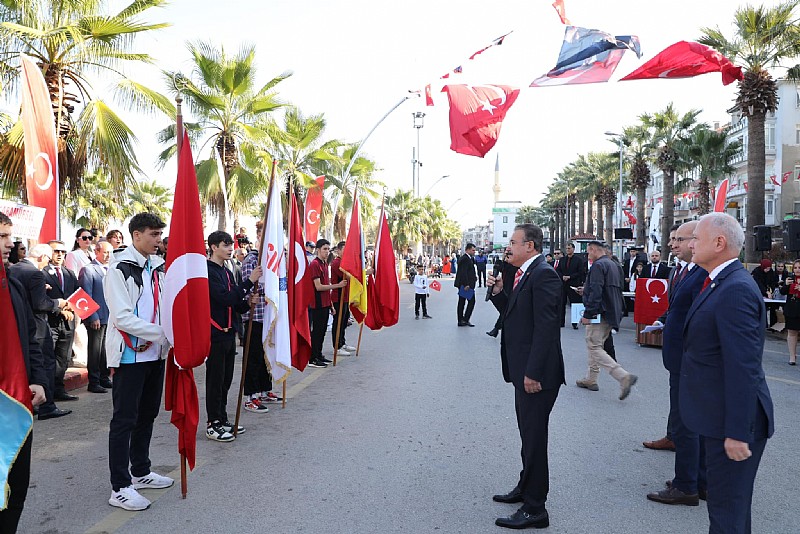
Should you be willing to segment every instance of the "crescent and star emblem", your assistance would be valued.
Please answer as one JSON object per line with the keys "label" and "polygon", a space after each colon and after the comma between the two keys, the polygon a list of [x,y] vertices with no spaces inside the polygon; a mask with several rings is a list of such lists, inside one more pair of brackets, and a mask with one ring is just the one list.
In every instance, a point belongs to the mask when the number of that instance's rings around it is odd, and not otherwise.
{"label": "crescent and star emblem", "polygon": [[652,294],[650,291],[650,287],[651,283],[656,282],[661,283],[663,290],[661,295],[666,295],[668,288],[666,280],[660,279],[648,278],[645,286],[646,290],[651,298],[653,303],[659,303],[661,297],[657,294]]}
{"label": "crescent and star emblem", "polygon": [[320,220],[320,216],[318,211],[313,209],[308,211],[306,219],[308,223],[308,224],[313,225],[317,224]]}
{"label": "crescent and star emblem", "polygon": [[41,159],[47,164],[47,176],[44,184],[40,184],[38,179],[34,179],[34,182],[39,189],[43,191],[49,190],[54,180],[53,167],[48,153],[43,152],[39,152],[33,159],[31,162],[26,164],[26,175],[28,178],[35,177],[36,173],[35,163],[37,159]]}
{"label": "crescent and star emblem", "polygon": [[[506,102],[506,94],[503,89],[493,85],[486,85],[474,86],[468,85],[467,87],[472,91],[481,106],[481,109],[488,112],[493,116],[493,110],[504,105]],[[489,89],[496,92],[501,101],[497,107],[491,104],[492,99],[488,98],[488,95],[484,95],[487,97],[483,101],[475,88]]]}
{"label": "crescent and star emblem", "polygon": [[295,278],[295,284],[298,284],[303,279],[307,265],[307,259],[306,261],[305,251],[303,247],[300,243],[295,243],[295,257],[298,267],[298,269]]}
{"label": "crescent and star emblem", "polygon": [[81,298],[76,301],[76,307],[81,310],[83,311],[87,311],[89,309],[88,300],[84,298]]}

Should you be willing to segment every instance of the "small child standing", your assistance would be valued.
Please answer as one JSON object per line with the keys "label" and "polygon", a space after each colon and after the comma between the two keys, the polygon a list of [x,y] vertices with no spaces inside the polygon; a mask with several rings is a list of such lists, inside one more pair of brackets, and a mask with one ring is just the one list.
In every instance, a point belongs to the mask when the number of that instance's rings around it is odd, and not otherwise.
{"label": "small child standing", "polygon": [[428,319],[432,318],[427,312],[427,306],[426,301],[429,294],[428,278],[421,265],[418,265],[418,274],[414,277],[415,295],[415,319],[419,320],[420,304],[423,312],[423,318]]}

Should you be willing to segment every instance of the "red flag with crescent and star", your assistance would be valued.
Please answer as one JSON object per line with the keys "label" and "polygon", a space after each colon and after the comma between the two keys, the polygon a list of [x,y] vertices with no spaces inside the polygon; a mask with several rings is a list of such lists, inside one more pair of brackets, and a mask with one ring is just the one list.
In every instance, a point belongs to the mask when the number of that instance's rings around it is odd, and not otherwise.
{"label": "red flag with crescent and star", "polygon": [[292,366],[302,372],[306,367],[311,357],[311,346],[310,327],[308,319],[308,306],[312,303],[314,296],[314,289],[308,275],[307,270],[308,263],[306,259],[302,229],[299,219],[297,202],[294,194],[290,194],[289,224],[289,242],[287,258],[288,302],[289,313],[290,341]]}
{"label": "red flag with crescent and star", "polygon": [[679,41],[665,49],[634,71],[619,80],[623,81],[641,79],[668,78],[687,78],[711,72],[721,72],[723,85],[728,85],[735,81],[743,79],[742,68],[736,66],[727,58],[715,50],[709,47],[696,42]]}
{"label": "red flag with crescent and star", "polygon": [[445,85],[441,92],[447,92],[450,105],[450,113],[449,117],[451,140],[451,150],[462,154],[483,157],[491,150],[498,140],[502,123],[508,111],[519,95],[519,89],[503,85],[487,85],[475,86],[464,84],[460,85]]}
{"label": "red flag with crescent and star", "polygon": [[394,248],[392,243],[385,209],[382,207],[379,219],[379,223],[374,252],[374,274],[370,276],[367,286],[368,292],[368,313],[365,319],[365,324],[372,330],[393,326],[399,321],[399,288],[398,277],[395,263]]}
{"label": "red flag with crescent and star", "polygon": [[46,209],[38,241],[45,242],[59,237],[58,223],[59,219],[59,184],[56,129],[49,93],[44,78],[40,69],[32,59],[24,55],[20,55],[22,69],[21,100],[21,119],[23,130],[27,200],[29,205]]}
{"label": "red flag with crescent and star", "polygon": [[71,304],[77,315],[81,320],[85,320],[95,312],[100,309],[100,306],[83,288],[79,288],[66,300]]}
{"label": "red flag with crescent and star", "polygon": [[638,324],[644,324],[649,325],[653,323],[667,311],[668,305],[668,281],[663,279],[649,278],[639,278],[636,284],[634,314],[634,322]]}
{"label": "red flag with crescent and star", "polygon": [[198,395],[192,369],[204,362],[209,353],[211,344],[211,323],[208,275],[204,235],[198,187],[188,134],[185,131],[181,147],[170,229],[170,242],[167,256],[161,315],[166,337],[172,346],[166,368],[165,409],[172,412],[171,422],[179,431],[178,450],[187,460],[190,470],[195,466],[196,436],[199,417]]}
{"label": "red flag with crescent and star", "polygon": [[438,280],[434,280],[429,283],[429,288],[434,290],[437,291],[441,291],[441,284]]}
{"label": "red flag with crescent and star", "polygon": [[325,175],[315,178],[315,185],[308,189],[305,205],[304,222],[304,232],[307,241],[317,242],[318,234],[320,223],[320,218],[322,211]]}

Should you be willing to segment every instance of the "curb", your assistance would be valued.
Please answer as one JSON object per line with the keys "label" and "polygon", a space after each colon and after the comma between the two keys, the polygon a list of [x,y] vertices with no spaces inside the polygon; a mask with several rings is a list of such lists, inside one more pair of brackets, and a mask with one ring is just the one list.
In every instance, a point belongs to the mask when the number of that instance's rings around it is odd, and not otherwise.
{"label": "curb", "polygon": [[88,384],[88,370],[84,368],[69,367],[66,372],[64,378],[65,390],[70,391],[86,387]]}

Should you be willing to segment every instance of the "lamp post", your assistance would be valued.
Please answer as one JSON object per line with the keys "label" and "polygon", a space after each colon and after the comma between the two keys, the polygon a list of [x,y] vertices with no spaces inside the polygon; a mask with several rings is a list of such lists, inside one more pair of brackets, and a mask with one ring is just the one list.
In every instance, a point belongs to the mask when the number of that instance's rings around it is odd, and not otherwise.
{"label": "lamp post", "polygon": [[425,196],[427,196],[433,188],[436,185],[441,181],[445,179],[450,177],[450,175],[443,175],[432,184],[427,190],[425,194]]}
{"label": "lamp post", "polygon": [[413,157],[412,161],[413,167],[412,184],[414,196],[419,197],[419,192],[420,170],[422,164],[419,157],[420,155],[420,131],[423,127],[425,114],[424,112],[415,112],[412,114],[413,118],[413,125],[416,130],[417,143],[416,144],[416,150],[412,149],[412,153]]}
{"label": "lamp post", "polygon": [[[614,132],[606,131],[604,135],[615,137],[618,139],[619,153],[619,190],[616,210],[617,218],[617,227],[621,227],[622,216],[623,188],[623,136]],[[620,259],[622,256],[622,245],[620,242]]]}
{"label": "lamp post", "polygon": [[453,202],[447,209],[448,212],[460,201],[463,199],[461,198],[459,198]]}

